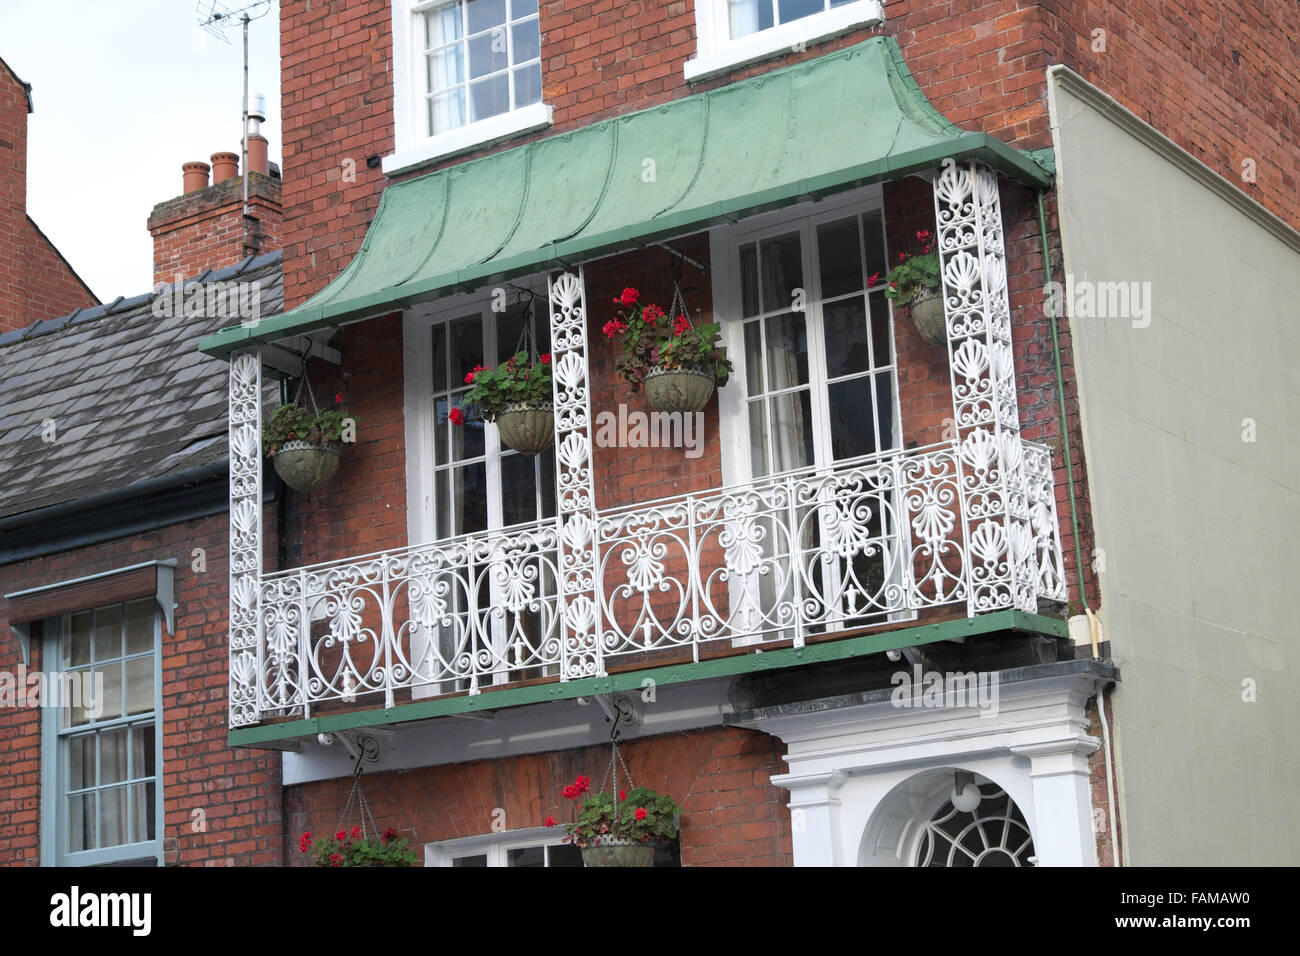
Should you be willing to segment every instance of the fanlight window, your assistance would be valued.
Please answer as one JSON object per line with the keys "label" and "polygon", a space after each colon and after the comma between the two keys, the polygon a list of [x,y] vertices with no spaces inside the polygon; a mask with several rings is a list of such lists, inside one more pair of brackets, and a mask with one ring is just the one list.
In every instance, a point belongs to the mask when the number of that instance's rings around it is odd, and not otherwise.
{"label": "fanlight window", "polygon": [[995,784],[986,782],[980,785],[981,801],[973,811],[958,811],[951,800],[945,801],[927,823],[921,839],[916,865],[920,867],[1021,867],[1034,865],[1034,849],[1029,827],[1022,813],[1009,796]]}

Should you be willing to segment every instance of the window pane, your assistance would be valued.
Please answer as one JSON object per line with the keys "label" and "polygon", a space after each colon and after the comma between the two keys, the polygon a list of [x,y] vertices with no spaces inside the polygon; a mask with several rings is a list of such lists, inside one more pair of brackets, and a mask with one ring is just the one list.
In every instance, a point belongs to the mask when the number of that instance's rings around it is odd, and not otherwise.
{"label": "window pane", "polygon": [[432,326],[431,331],[431,350],[432,390],[435,394],[444,391],[448,388],[446,362],[447,364],[446,328],[444,324],[439,323]]}
{"label": "window pane", "polygon": [[500,28],[473,38],[468,41],[469,59],[469,78],[478,78],[507,68],[509,64],[506,35],[504,28]]}
{"label": "window pane", "polygon": [[101,732],[99,736],[99,785],[103,785],[124,782],[127,778],[127,728]]}
{"label": "window pane", "polygon": [[865,376],[830,385],[828,389],[828,398],[833,456],[838,460],[876,452],[875,424],[870,393],[870,377]]}
{"label": "window pane", "polygon": [[[461,461],[471,458],[482,457],[485,453],[485,423],[480,419],[467,416],[461,425],[450,425],[450,441],[453,460]],[[453,401],[458,405],[463,404],[463,392],[453,395]]]}
{"label": "window pane", "polygon": [[876,399],[878,414],[878,432],[880,449],[885,450],[895,448],[893,433],[894,427],[894,384],[893,373],[888,371],[875,375]]}
{"label": "window pane", "polygon": [[500,24],[504,23],[506,19],[506,0],[468,0],[467,11],[468,33],[473,34]]}
{"label": "window pane", "polygon": [[803,288],[803,280],[800,238],[797,232],[783,236],[761,241],[760,246],[760,276],[762,292],[762,310],[770,312],[790,308],[793,303],[794,290]]}
{"label": "window pane", "polygon": [[867,371],[870,367],[870,363],[864,302],[860,296],[824,306],[824,321],[826,348],[827,376],[833,378],[852,373]]}
{"label": "window pane", "polygon": [[426,50],[454,41],[462,36],[460,3],[453,3],[438,10],[430,11],[425,14],[426,42]]}
{"label": "window pane", "polygon": [[502,74],[471,84],[470,89],[471,112],[470,121],[476,121],[509,111],[509,75]]}
{"label": "window pane", "polygon": [[463,87],[430,98],[428,102],[428,118],[430,135],[461,127],[466,124],[465,109],[465,91]]}
{"label": "window pane", "polygon": [[515,108],[541,102],[541,84],[540,63],[535,63],[513,71],[515,102]]}
{"label": "window pane", "polygon": [[764,391],[762,377],[763,357],[759,322],[755,321],[744,324],[745,359],[747,394],[751,396],[760,394]]}
{"label": "window pane", "polygon": [[581,849],[569,844],[547,846],[547,866],[552,868],[561,867],[583,867]]}
{"label": "window pane", "polygon": [[69,699],[61,701],[63,712],[64,727],[73,727],[88,723],[94,715],[94,708],[98,705],[100,694],[93,680],[93,672],[87,669],[72,672],[76,675],[77,682],[75,686],[76,693]]}
{"label": "window pane", "polygon": [[821,12],[824,7],[823,0],[778,0],[778,7],[780,22],[785,23]]}
{"label": "window pane", "polygon": [[555,469],[554,448],[550,448],[536,456],[542,504],[541,518],[554,517],[556,513],[555,500]]}
{"label": "window pane", "polygon": [[501,493],[503,517],[503,524],[507,526],[520,523],[533,521],[537,518],[535,464],[531,457],[520,454],[510,454],[501,457]]}
{"label": "window pane", "polygon": [[454,502],[459,503],[453,534],[462,534],[485,530],[487,526],[487,496],[485,467],[482,463],[454,469]]}
{"label": "window pane", "polygon": [[773,26],[773,7],[772,0],[729,0],[729,29],[732,40]]}
{"label": "window pane", "polygon": [[464,47],[460,44],[426,55],[427,91],[431,93],[443,91],[465,82]]}
{"label": "window pane", "polygon": [[95,735],[81,735],[69,739],[67,743],[68,751],[68,791],[75,791],[95,786]]}
{"label": "window pane", "polygon": [[131,744],[132,748],[131,767],[133,779],[140,779],[154,776],[155,770],[155,726],[151,723],[137,725],[131,728]]}
{"label": "window pane", "polygon": [[485,854],[465,856],[454,858],[451,865],[454,867],[481,868],[487,868],[487,858]]}
{"label": "window pane", "polygon": [[751,243],[740,247],[740,269],[742,296],[742,317],[748,317],[757,314],[760,310],[757,273],[757,256],[755,246]]}
{"label": "window pane", "polygon": [[96,848],[95,808],[96,796],[93,792],[85,795],[70,797],[68,801],[68,852],[77,852]]}
{"label": "window pane", "polygon": [[512,19],[518,19],[537,14],[538,10],[538,5],[537,0],[511,0],[510,5],[510,11]]}
{"label": "window pane", "polygon": [[128,792],[126,787],[117,787],[99,792],[99,846],[106,847],[121,845],[127,841],[127,800]]}
{"label": "window pane", "polygon": [[69,638],[65,643],[65,652],[64,661],[65,665],[78,666],[90,663],[90,635],[93,624],[93,616],[90,611],[71,615]]}
{"label": "window pane", "polygon": [[863,230],[866,247],[866,272],[868,277],[879,272],[881,282],[887,271],[887,260],[882,219],[879,211],[874,211],[863,216]]}
{"label": "window pane", "polygon": [[453,387],[459,385],[463,380],[464,376],[476,366],[484,363],[482,319],[476,315],[454,321],[450,324],[451,336],[451,376]]}
{"label": "window pane", "polygon": [[131,842],[137,842],[154,839],[155,835],[155,782],[148,782],[130,786],[131,808]]}
{"label": "window pane", "polygon": [[507,866],[514,867],[540,868],[545,866],[545,851],[543,846],[534,846],[532,847],[512,848],[507,851]]}
{"label": "window pane", "polygon": [[[103,701],[102,709],[96,708],[94,715],[98,720],[111,720],[122,716],[122,706],[123,700],[122,689],[122,665],[120,661],[96,669],[93,673],[102,675],[103,687],[102,697]],[[96,676],[95,681],[102,679]]]}
{"label": "window pane", "polygon": [[782,471],[804,467],[813,463],[813,436],[810,397],[809,391],[805,389],[797,392],[776,396],[769,400],[774,461],[774,471]]}
{"label": "window pane", "polygon": [[154,600],[150,598],[129,602],[126,606],[126,654],[135,654],[154,650],[154,629],[155,625]]}
{"label": "window pane", "polygon": [[154,707],[154,657],[150,655],[126,660],[126,712],[128,716],[152,711]]}
{"label": "window pane", "polygon": [[806,327],[804,313],[788,313],[766,318],[767,373],[768,391],[774,391],[808,383],[808,363]]}
{"label": "window pane", "polygon": [[893,358],[890,331],[890,321],[888,301],[881,292],[870,296],[871,318],[871,331],[873,350],[873,359],[875,367],[892,364]]}
{"label": "window pane", "polygon": [[94,613],[94,656],[97,661],[101,661],[122,656],[122,648],[123,608],[121,604],[97,609]]}
{"label": "window pane", "polygon": [[863,282],[858,221],[855,217],[819,226],[817,247],[823,298],[833,298],[863,289]]}
{"label": "window pane", "polygon": [[531,20],[515,25],[511,28],[512,54],[512,63],[521,64],[531,60],[538,59],[540,55],[540,42],[538,20]]}
{"label": "window pane", "polygon": [[749,429],[751,464],[751,475],[756,478],[770,474],[767,449],[766,404],[764,400],[749,403]]}

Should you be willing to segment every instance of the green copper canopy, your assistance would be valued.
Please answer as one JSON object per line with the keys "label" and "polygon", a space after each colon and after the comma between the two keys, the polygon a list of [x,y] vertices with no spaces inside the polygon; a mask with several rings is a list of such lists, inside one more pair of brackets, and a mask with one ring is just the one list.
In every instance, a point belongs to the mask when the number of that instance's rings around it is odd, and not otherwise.
{"label": "green copper canopy", "polygon": [[1030,156],[983,133],[967,132],[947,121],[927,101],[908,70],[894,38],[878,37],[824,56],[387,186],[359,253],[336,279],[305,304],[251,327],[230,327],[200,341],[203,352],[224,356],[237,349],[388,311],[456,289],[480,286],[815,197],[939,166],[945,158],[980,160],[1011,177],[1038,188],[1050,185],[1052,175]]}

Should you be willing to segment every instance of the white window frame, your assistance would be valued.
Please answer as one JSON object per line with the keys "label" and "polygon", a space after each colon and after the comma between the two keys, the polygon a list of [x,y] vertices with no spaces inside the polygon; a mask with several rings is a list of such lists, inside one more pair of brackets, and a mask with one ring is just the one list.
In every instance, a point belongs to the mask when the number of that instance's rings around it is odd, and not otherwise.
{"label": "white window frame", "polygon": [[507,867],[509,850],[527,847],[562,845],[566,832],[558,826],[532,828],[481,835],[426,844],[424,866],[429,867],[452,867],[456,859],[469,856],[486,855],[488,868]]}
{"label": "white window frame", "polygon": [[[426,134],[423,122],[425,93],[421,79],[423,68],[418,19],[426,11],[442,4],[446,0],[392,0],[392,58],[394,137],[395,151],[382,159],[381,168],[386,175],[396,174],[517,136],[549,127],[552,123],[552,107],[544,101],[490,117],[432,136]],[[543,93],[545,88],[545,75],[543,71]]]}
{"label": "white window frame", "polygon": [[[153,634],[154,696],[152,719],[154,726],[154,805],[155,835],[153,839],[72,853],[65,849],[69,823],[67,812],[67,738],[80,735],[80,730],[66,734],[61,726],[61,708],[46,708],[42,714],[41,805],[41,848],[43,866],[98,866],[140,863],[149,860],[164,866],[163,837],[165,831],[161,643],[163,616],[160,598],[155,597]],[[45,620],[43,627],[44,640],[42,660],[56,662],[53,670],[61,666],[63,642],[66,638],[66,620],[69,614]],[[97,732],[147,722],[144,714],[88,725],[87,731]],[[113,602],[100,607],[119,605],[128,602]]]}
{"label": "white window frame", "polygon": [[696,82],[762,59],[800,50],[806,46],[851,30],[883,21],[883,0],[859,0],[784,24],[780,24],[734,40],[730,39],[729,0],[695,0],[697,35],[697,55],[685,62],[684,75],[687,82]]}
{"label": "white window frame", "polygon": [[[408,541],[411,545],[430,544],[440,539],[436,532],[435,450],[431,436],[436,425],[434,404],[428,400],[433,388],[431,362],[432,326],[477,312],[481,315],[485,331],[485,362],[495,368],[498,348],[496,313],[492,308],[500,287],[486,287],[475,292],[446,297],[408,310],[403,319],[404,381],[404,404]],[[501,490],[502,447],[496,424],[486,422],[484,438],[484,465],[487,488]],[[545,274],[514,280],[511,286],[534,291],[534,320],[539,326],[550,321]],[[504,530],[501,495],[488,495],[487,533]],[[413,686],[411,695],[417,699],[448,692],[453,689],[441,683]],[[503,626],[498,622],[498,640],[505,640]],[[507,683],[510,676],[502,674],[493,683]]]}
{"label": "white window frame", "polygon": [[[758,480],[809,469],[830,470],[836,467],[829,418],[821,284],[814,248],[809,242],[821,224],[876,211],[884,212],[883,188],[876,184],[817,201],[800,204],[742,220],[734,225],[717,227],[710,231],[710,261],[714,263],[713,280],[714,321],[720,323],[722,342],[738,365],[727,386],[719,390],[719,430],[723,484],[726,488],[754,482],[749,451],[748,397],[746,389],[744,327],[740,270],[736,267],[736,253],[743,244],[786,231],[800,231],[807,308],[809,383],[814,436],[814,463],[763,477]],[[903,455],[903,413],[900,397],[900,370],[893,306],[890,302],[890,341],[893,375],[893,447],[881,455]],[[748,590],[750,600],[757,600],[757,579],[752,574],[749,579],[734,578],[731,586]],[[742,646],[764,640],[758,636],[739,635],[732,643]],[[889,621],[912,619],[914,611],[890,613]],[[827,628],[834,630],[833,618],[827,618]],[[868,377],[880,373],[877,367]]]}

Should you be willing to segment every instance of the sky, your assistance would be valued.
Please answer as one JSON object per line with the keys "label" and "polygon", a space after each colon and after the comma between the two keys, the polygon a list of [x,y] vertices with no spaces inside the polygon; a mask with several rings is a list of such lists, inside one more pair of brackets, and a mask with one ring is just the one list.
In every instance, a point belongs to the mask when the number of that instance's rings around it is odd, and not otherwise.
{"label": "sky", "polygon": [[[182,162],[208,161],[214,152],[241,152],[242,125],[242,33],[238,22],[226,29],[227,45],[199,27],[200,11],[210,11],[213,0],[0,0],[0,56],[32,89],[34,112],[28,116],[28,213],[98,297],[106,302],[152,290],[152,240],[145,223],[154,205],[182,194]],[[268,118],[263,127],[271,162],[280,163],[278,4],[273,0],[260,9],[270,11],[250,24],[249,91],[266,95]],[[219,0],[217,9],[240,9],[252,0]]]}

